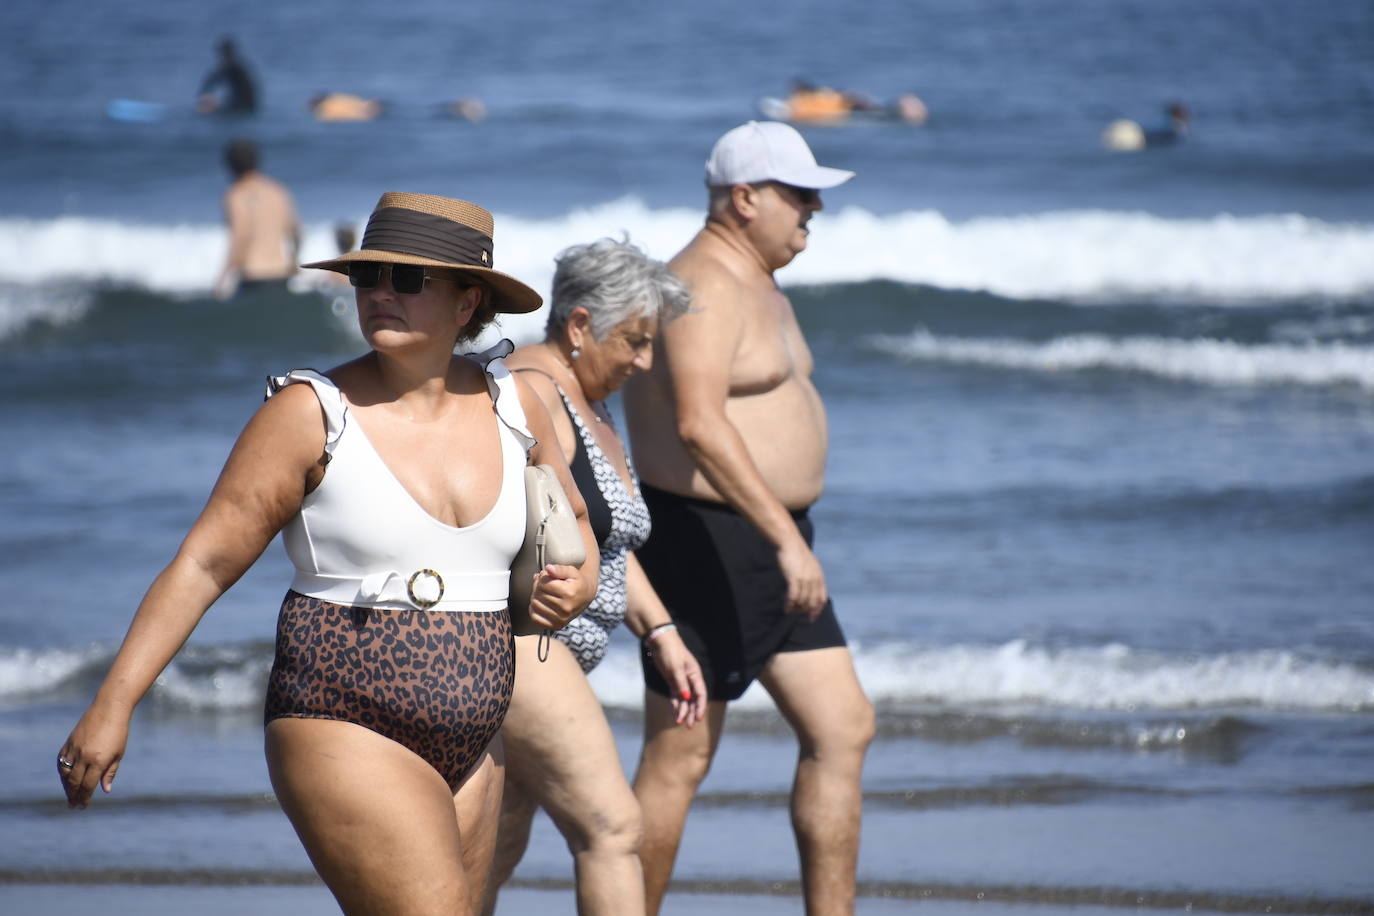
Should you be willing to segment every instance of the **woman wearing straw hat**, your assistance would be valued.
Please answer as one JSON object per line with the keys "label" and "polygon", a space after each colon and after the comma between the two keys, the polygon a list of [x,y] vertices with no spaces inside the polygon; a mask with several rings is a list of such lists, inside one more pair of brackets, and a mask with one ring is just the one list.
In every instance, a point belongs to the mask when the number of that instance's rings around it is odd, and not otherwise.
{"label": "woman wearing straw hat", "polygon": [[583,567],[545,566],[535,584],[530,616],[550,629],[564,626],[596,591],[595,543],[544,405],[502,364],[509,342],[474,359],[453,356],[456,344],[474,339],[497,313],[538,309],[541,298],[521,282],[492,269],[492,217],[475,204],[425,195],[386,193],[372,213],[360,249],[310,266],[346,273],[355,287],[360,326],[371,351],[324,374],[301,369],[269,381],[269,399],[243,430],[205,507],[171,564],[154,580],[96,697],[58,753],[57,765],[71,807],[85,808],[97,784],[109,792],[126,745],[131,712],[210,607],[281,531],[297,572],[281,609],[266,706],[266,753],[274,790],[319,873],[347,913],[469,914],[483,889],[499,790],[473,781],[494,779],[497,768],[486,748],[503,721],[514,681],[512,636],[506,607],[510,563],[525,537],[523,469],[528,461],[554,465],[580,521],[589,559]]}
{"label": "woman wearing straw hat", "polygon": [[678,722],[690,727],[705,714],[706,692],[698,663],[682,641],[632,553],[649,535],[650,519],[627,454],[603,401],[633,374],[649,368],[656,329],[687,309],[690,294],[665,266],[627,242],[603,239],[566,249],[558,256],[544,341],[519,348],[508,363],[543,399],[584,501],[601,550],[598,593],[585,612],[557,633],[542,664],[537,661],[537,636],[517,638],[517,679],[511,707],[502,731],[507,763],[500,827],[485,913],[495,911],[496,891],[516,867],[526,846],[535,810],[545,808],[565,838],[576,862],[578,912],[587,914],[644,913],[644,888],[638,853],[641,829],[639,806],[623,772],[609,723],[585,676],[604,658],[611,633],[624,620],[639,637],[673,691]]}

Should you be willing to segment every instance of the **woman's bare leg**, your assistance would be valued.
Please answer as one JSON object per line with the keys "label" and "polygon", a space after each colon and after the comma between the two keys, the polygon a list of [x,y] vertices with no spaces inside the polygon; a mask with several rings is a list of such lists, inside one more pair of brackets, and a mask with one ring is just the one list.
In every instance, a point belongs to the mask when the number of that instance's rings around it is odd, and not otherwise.
{"label": "woman's bare leg", "polygon": [[282,718],[268,723],[266,738],[267,761],[274,790],[316,868],[346,914],[377,916],[449,916],[474,913],[453,797],[444,779],[427,762],[400,744],[353,723],[322,719]]}
{"label": "woman's bare leg", "polygon": [[517,784],[546,810],[566,840],[574,857],[579,914],[644,914],[643,880],[638,854],[641,831],[639,807],[624,774],[611,730],[600,704],[571,652],[559,641],[553,640],[545,663],[537,660],[537,637],[517,638],[517,675],[513,700],[502,730],[507,756],[508,784]]}
{"label": "woman's bare leg", "polygon": [[464,780],[454,795],[454,804],[463,850],[463,863],[468,880],[473,912],[480,911],[489,886],[498,827],[503,807],[503,785],[505,777],[505,766],[502,740],[499,735],[489,745],[480,762]]}
{"label": "woman's bare leg", "polygon": [[484,916],[494,915],[499,890],[507,881],[522,858],[527,847],[534,816],[538,809],[538,804],[532,795],[507,773],[501,803],[500,818],[488,886],[481,911]]}

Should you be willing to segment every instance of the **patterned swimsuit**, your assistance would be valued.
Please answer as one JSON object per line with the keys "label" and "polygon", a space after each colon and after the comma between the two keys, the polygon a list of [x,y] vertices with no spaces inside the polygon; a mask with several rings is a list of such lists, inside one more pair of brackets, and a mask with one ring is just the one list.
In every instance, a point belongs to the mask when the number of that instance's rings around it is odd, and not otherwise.
{"label": "patterned swimsuit", "polygon": [[428,761],[455,791],[504,722],[515,677],[509,614],[377,609],[341,605],[289,591],[280,609],[274,661],[265,705],[265,722],[282,717],[338,719],[360,725],[396,741]]}
{"label": "patterned swimsuit", "polygon": [[588,508],[589,520],[600,547],[600,581],[595,598],[583,613],[554,635],[573,652],[584,672],[590,672],[605,657],[611,632],[623,621],[627,607],[626,571],[628,551],[638,549],[650,534],[650,518],[632,464],[627,461],[635,493],[628,492],[621,476],[600,447],[562,388],[557,388],[577,432],[577,444],[570,470]]}

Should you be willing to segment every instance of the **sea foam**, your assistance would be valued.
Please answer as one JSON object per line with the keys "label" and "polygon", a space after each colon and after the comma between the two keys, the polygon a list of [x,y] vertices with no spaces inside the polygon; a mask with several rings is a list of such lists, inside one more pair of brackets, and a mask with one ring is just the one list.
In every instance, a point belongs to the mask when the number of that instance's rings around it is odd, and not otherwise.
{"label": "sea foam", "polygon": [[[1102,299],[1148,295],[1191,301],[1271,301],[1297,298],[1350,299],[1374,292],[1374,224],[1325,222],[1295,214],[1172,219],[1136,212],[1070,211],[951,220],[933,210],[880,215],[852,206],[814,217],[810,252],[779,273],[783,283],[838,283],[885,279],[956,289],[981,290],[1013,298]],[[165,293],[204,294],[222,263],[226,242],[223,227],[213,224],[156,225],[71,216],[47,220],[0,218],[0,245],[12,255],[0,268],[0,281],[39,285],[59,276],[145,287]],[[670,258],[701,225],[702,212],[689,208],[651,209],[632,197],[540,219],[498,215],[497,267],[547,292],[555,254],[569,244],[627,234],[655,257]],[[332,224],[320,223],[305,227],[301,260],[323,259],[333,255]]]}
{"label": "sea foam", "polygon": [[[1147,652],[1122,645],[1052,649],[1017,640],[996,646],[953,645],[924,647],[906,644],[854,648],[857,670],[867,693],[876,702],[900,706],[918,703],[951,706],[1032,706],[1102,710],[1173,710],[1259,708],[1268,710],[1374,712],[1374,672],[1349,663],[1310,659],[1283,650],[1261,650],[1194,656]],[[642,692],[637,657],[612,654],[589,678],[607,705],[636,707]],[[741,708],[768,708],[772,703],[764,690],[755,683],[740,700]]]}
{"label": "sea foam", "polygon": [[[1052,648],[1015,639],[1004,644],[928,646],[910,643],[852,647],[859,676],[868,695],[876,702],[898,708],[915,704],[949,707],[1035,707],[1090,710],[1167,711],[1246,709],[1292,712],[1374,713],[1374,670],[1348,660],[1310,657],[1289,650],[1264,649],[1208,654],[1156,653],[1119,644]],[[260,706],[273,648],[264,643],[188,648],[174,660],[153,686],[154,699],[169,706],[193,710],[239,711]],[[13,704],[44,702],[62,691],[89,692],[113,658],[113,646],[78,649],[0,648],[0,700]],[[614,644],[606,659],[589,677],[593,687],[607,706],[635,710],[642,705],[643,684],[635,648]],[[757,683],[739,701],[740,709],[768,709],[772,702]]]}
{"label": "sea foam", "polygon": [[1044,373],[1068,373],[1092,370],[1132,372],[1191,382],[1222,385],[1291,384],[1313,386],[1351,386],[1374,391],[1374,347],[1337,342],[1275,343],[1256,344],[1204,338],[1184,339],[1145,336],[1114,338],[1093,334],[1068,335],[1041,342],[1014,339],[938,336],[919,328],[907,336],[877,335],[870,339],[877,348],[901,358],[916,361],[974,365]]}

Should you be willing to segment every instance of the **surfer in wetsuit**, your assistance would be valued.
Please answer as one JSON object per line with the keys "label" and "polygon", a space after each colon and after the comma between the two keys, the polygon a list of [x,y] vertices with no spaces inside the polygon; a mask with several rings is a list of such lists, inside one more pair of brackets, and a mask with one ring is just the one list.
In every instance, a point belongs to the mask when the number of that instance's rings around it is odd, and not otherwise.
{"label": "surfer in wetsuit", "polygon": [[198,92],[197,111],[201,113],[252,114],[257,110],[257,93],[255,84],[248,70],[238,57],[235,42],[226,36],[218,44],[219,61],[217,67],[205,77]]}

